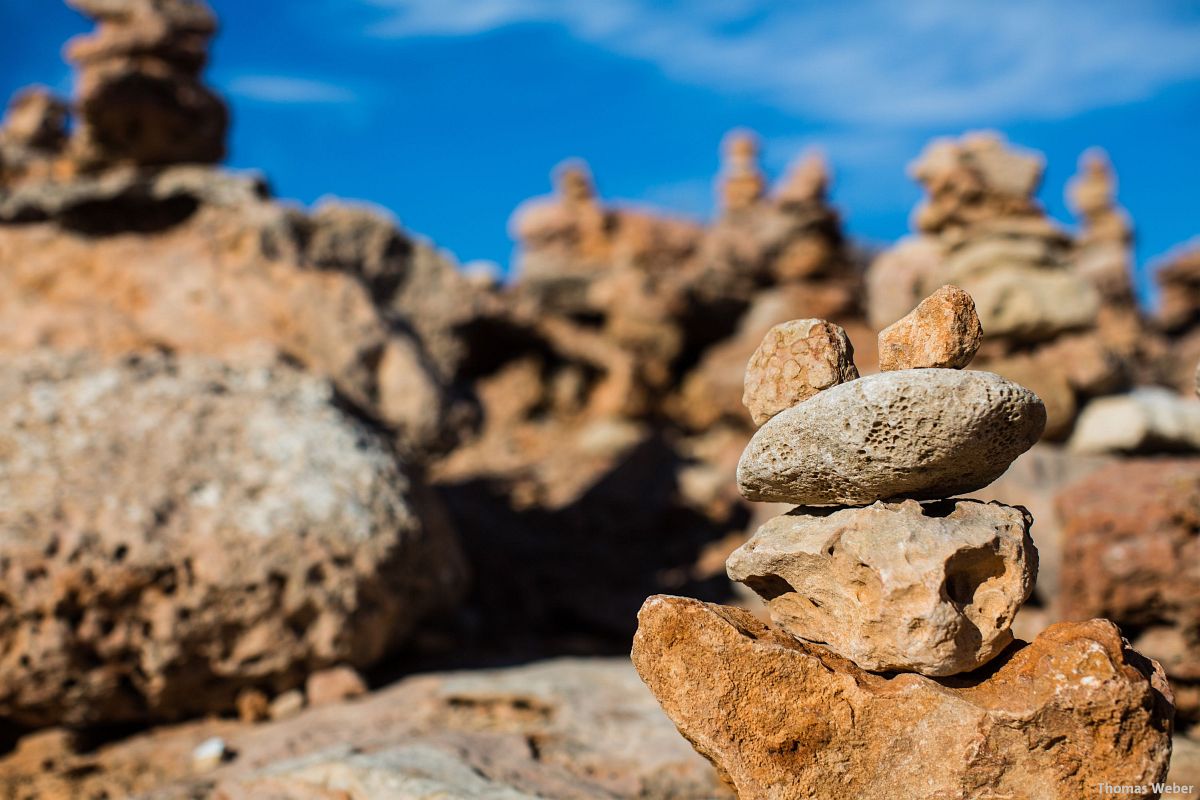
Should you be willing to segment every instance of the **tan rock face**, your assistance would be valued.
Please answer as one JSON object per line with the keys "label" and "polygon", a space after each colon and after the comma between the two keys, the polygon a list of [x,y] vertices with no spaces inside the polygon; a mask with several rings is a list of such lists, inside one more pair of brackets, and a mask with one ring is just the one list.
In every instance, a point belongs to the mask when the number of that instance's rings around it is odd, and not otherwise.
{"label": "tan rock face", "polygon": [[[355,228],[325,212],[312,222],[318,246],[309,254],[297,229],[310,221],[256,195],[252,182],[203,168],[173,166],[147,179],[132,171],[111,170],[100,178],[27,192],[25,204],[64,219],[63,226],[48,222],[0,228],[0,260],[15,267],[0,271],[0,353],[22,352],[38,346],[116,354],[158,347],[219,358],[249,346],[271,346],[316,373],[330,377],[349,400],[381,417],[414,452],[443,447],[447,409],[443,388],[412,333],[400,327],[373,294],[405,272],[403,249],[387,265],[382,257],[356,261],[361,274],[351,274],[347,261],[336,261],[331,252],[371,252]],[[183,221],[154,232],[89,235],[78,231],[150,221],[178,206],[192,211]],[[393,249],[407,244],[392,227],[390,237],[375,236]],[[78,219],[86,208],[96,218]]]}
{"label": "tan rock face", "polygon": [[909,673],[886,677],[868,673],[819,646],[802,644],[740,610],[675,597],[653,596],[642,607],[632,653],[635,666],[668,715],[698,751],[710,759],[742,798],[851,798],[873,800],[904,798],[1027,797],[1079,800],[1093,792],[1098,783],[1147,785],[1166,776],[1170,749],[1170,691],[1160,667],[1128,649],[1113,624],[1100,620],[1052,626],[1031,644],[1007,650],[987,673],[937,680]]}
{"label": "tan rock face", "polygon": [[920,303],[914,310],[879,334],[879,366],[882,371],[921,368],[944,368],[961,369],[970,363],[981,343],[983,331],[971,295],[957,287],[946,284]]}
{"label": "tan rock face", "polygon": [[889,498],[937,499],[979,489],[996,479],[1016,457],[1037,442],[1045,422],[1045,410],[1040,400],[1026,389],[991,373],[938,369],[885,372],[834,387],[776,415],[759,429],[744,451],[737,472],[739,489],[748,500],[787,502],[800,505],[862,505]]}
{"label": "tan rock face", "polygon": [[1038,557],[1028,532],[1031,519],[1023,509],[971,501],[928,503],[877,504],[822,514],[799,509],[768,522],[727,560],[728,575],[755,590],[766,602],[776,626],[799,639],[823,645],[862,668],[874,671],[913,671],[927,675],[949,675],[975,669],[996,655],[1013,640],[1009,628],[1017,610],[1033,589]]}
{"label": "tan rock face", "polygon": [[757,425],[761,425],[784,409],[794,406],[823,390],[859,378],[858,371],[853,362],[853,348],[845,332],[840,326],[819,319],[804,319],[786,322],[772,327],[751,357],[746,369],[743,402]]}
{"label": "tan rock face", "polygon": [[[1151,656],[1160,659],[1173,681],[1200,682],[1200,536],[1200,457],[1163,459],[1124,459],[1071,484],[1058,494],[1057,503],[1062,526],[1063,558],[1061,581],[1061,614],[1066,620],[1105,615],[1121,625]],[[1189,718],[1200,718],[1200,703],[1186,709]]]}
{"label": "tan rock face", "polygon": [[277,364],[230,367],[198,357],[132,357],[105,364],[91,358],[41,354],[8,357],[0,374],[0,654],[0,714],[31,725],[79,725],[170,718],[231,710],[242,689],[261,687],[276,692],[301,684],[307,671],[335,664],[371,665],[404,639],[425,614],[454,603],[465,579],[461,555],[424,489],[409,478],[386,441],[336,407],[329,382]]}

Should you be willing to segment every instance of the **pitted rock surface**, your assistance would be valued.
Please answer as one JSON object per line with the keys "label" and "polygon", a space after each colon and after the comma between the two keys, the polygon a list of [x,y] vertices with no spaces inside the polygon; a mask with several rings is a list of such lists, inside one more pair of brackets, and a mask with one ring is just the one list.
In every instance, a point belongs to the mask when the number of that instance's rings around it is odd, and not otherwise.
{"label": "pitted rock surface", "polygon": [[1130,650],[1113,624],[1102,620],[1052,625],[1031,644],[1009,648],[986,670],[957,677],[934,679],[910,673],[884,676],[866,672],[821,646],[804,644],[760,622],[747,612],[687,598],[651,596],[642,607],[632,655],[637,670],[685,738],[714,764],[742,799],[854,798],[858,800],[928,800],[932,798],[1037,798],[1041,800],[1076,800],[1091,795],[1098,784],[1141,785],[1163,780],[1169,766],[1172,693],[1159,666]]}
{"label": "pitted rock surface", "polygon": [[746,584],[765,600],[775,625],[801,640],[821,644],[869,671],[909,671],[938,676],[973,670],[990,660],[1012,641],[1010,626],[1018,609],[1032,591],[1037,570],[1037,552],[1029,535],[1030,517],[1022,508],[965,500],[923,504],[909,501],[827,512],[799,509],[769,521],[727,560],[729,578]]}
{"label": "pitted rock surface", "polygon": [[838,325],[817,319],[801,319],[782,323],[770,329],[750,359],[746,369],[743,402],[757,425],[761,425],[784,409],[792,407],[823,390],[859,378],[853,359],[853,348],[844,330]]}
{"label": "pitted rock surface", "polygon": [[232,710],[239,691],[255,687],[275,694],[302,684],[308,672],[337,664],[369,666],[403,641],[423,615],[456,601],[465,577],[456,542],[422,487],[410,479],[385,440],[336,407],[329,382],[273,364],[229,366],[195,357],[133,356],[113,362],[43,353],[9,358],[0,378],[0,715],[29,725],[115,723]]}
{"label": "pitted rock surface", "polygon": [[889,498],[936,499],[981,489],[1001,475],[1013,460],[1037,441],[1045,424],[1045,407],[1032,392],[993,373],[937,369],[885,372],[834,387],[776,415],[760,428],[744,451],[737,471],[739,490],[748,500],[786,502],[801,505],[863,505]]}

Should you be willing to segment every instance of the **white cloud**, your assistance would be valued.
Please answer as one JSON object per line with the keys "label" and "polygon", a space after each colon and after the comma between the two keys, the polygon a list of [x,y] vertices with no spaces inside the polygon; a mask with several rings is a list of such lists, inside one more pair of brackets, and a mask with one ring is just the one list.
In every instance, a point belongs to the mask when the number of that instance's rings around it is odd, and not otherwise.
{"label": "white cloud", "polygon": [[236,97],[252,101],[279,104],[344,104],[357,102],[358,98],[354,92],[344,87],[323,81],[280,75],[263,75],[247,74],[234,77],[227,86],[228,92]]}
{"label": "white cloud", "polygon": [[387,12],[370,32],[378,37],[467,36],[525,22],[559,25],[576,38],[620,54],[651,62],[675,79],[760,99],[782,110],[827,123],[888,125],[902,127],[996,124],[1027,119],[1054,119],[1149,97],[1168,85],[1200,77],[1200,22],[1179,0],[1058,0],[987,0],[864,0],[835,3],[771,2],[767,0],[571,0],[361,0]]}

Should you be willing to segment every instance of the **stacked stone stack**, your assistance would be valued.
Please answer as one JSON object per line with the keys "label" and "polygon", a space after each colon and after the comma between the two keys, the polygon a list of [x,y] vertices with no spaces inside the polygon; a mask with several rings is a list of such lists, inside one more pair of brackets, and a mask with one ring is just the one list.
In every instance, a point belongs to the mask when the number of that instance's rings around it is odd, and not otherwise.
{"label": "stacked stone stack", "polygon": [[[752,588],[764,599],[777,626],[801,640],[822,644],[865,669],[950,675],[980,667],[1013,641],[1009,625],[1033,587],[1038,557],[1029,534],[1030,517],[1022,508],[946,498],[985,487],[1038,439],[1046,417],[1040,400],[1025,388],[991,373],[962,371],[979,347],[982,331],[971,297],[958,287],[945,286],[880,335],[882,373],[859,380],[845,335],[803,340],[802,352],[777,341],[789,331],[800,333],[795,323],[775,329],[749,363],[745,401],[760,429],[746,448],[738,469],[739,490],[750,500],[797,504],[800,508],[769,521],[726,562],[730,577]],[[832,366],[833,380],[794,367],[812,361]]]}
{"label": "stacked stone stack", "polygon": [[745,401],[759,427],[738,466],[738,488],[748,500],[792,503],[799,507],[768,522],[727,560],[728,575],[762,596],[773,624],[769,627],[742,610],[660,595],[643,605],[633,651],[635,666],[684,736],[715,765],[742,798],[856,797],[863,798],[1004,797],[1075,798],[1103,783],[1141,785],[1166,775],[1172,705],[1161,667],[1131,652],[1113,624],[1102,620],[1053,626],[1030,645],[1015,645],[1010,624],[1035,583],[1038,556],[1029,533],[1032,517],[1021,507],[953,498],[986,487],[1037,440],[1045,423],[1045,408],[1034,393],[992,372],[964,371],[978,347],[983,333],[970,295],[946,285],[878,337],[883,373],[858,379],[851,347],[843,331],[820,320],[802,320],[774,328],[748,364]]}
{"label": "stacked stone stack", "polygon": [[216,33],[216,19],[202,0],[69,0],[70,4],[99,23],[97,31],[69,43],[66,56],[78,69],[76,96],[78,127],[72,143],[75,158],[88,167],[118,164],[158,165],[173,163],[214,163],[224,158],[228,113],[223,103],[200,79],[207,60],[208,41]]}

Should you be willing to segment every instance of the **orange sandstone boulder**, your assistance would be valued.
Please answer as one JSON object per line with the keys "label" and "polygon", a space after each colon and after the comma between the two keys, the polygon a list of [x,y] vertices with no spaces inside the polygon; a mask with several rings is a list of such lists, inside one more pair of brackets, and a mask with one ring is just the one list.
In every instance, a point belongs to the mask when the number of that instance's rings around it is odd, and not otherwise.
{"label": "orange sandstone boulder", "polygon": [[1147,785],[1166,777],[1171,747],[1172,696],[1160,666],[1129,649],[1113,624],[1102,620],[1054,625],[1030,644],[1010,648],[987,670],[938,681],[914,674],[879,675],[866,672],[819,646],[803,644],[759,621],[746,611],[662,595],[649,598],[641,610],[632,656],[639,673],[684,736],[713,763],[742,799],[853,798],[860,800],[927,800],[931,798],[1001,797],[1073,800],[1090,795],[1098,784]]}

